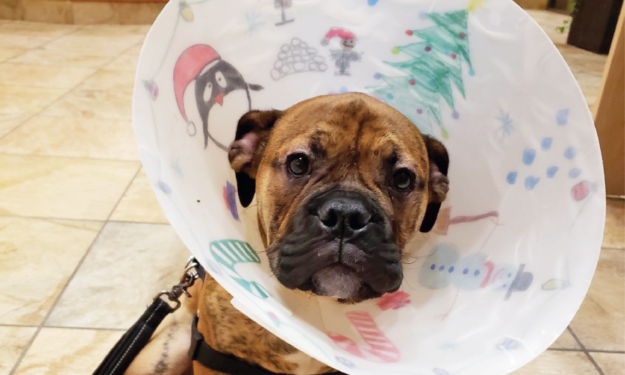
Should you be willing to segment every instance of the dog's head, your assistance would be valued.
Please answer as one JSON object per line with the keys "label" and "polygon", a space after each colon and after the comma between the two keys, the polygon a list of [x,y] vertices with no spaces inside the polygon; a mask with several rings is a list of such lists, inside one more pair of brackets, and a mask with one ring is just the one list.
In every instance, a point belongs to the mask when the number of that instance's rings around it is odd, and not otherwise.
{"label": "dog's head", "polygon": [[407,118],[392,108],[364,94],[346,94],[315,98],[298,104],[285,111],[252,111],[243,116],[239,122],[235,140],[229,149],[229,159],[237,177],[238,193],[242,205],[246,208],[257,194],[259,227],[273,273],[284,286],[355,302],[377,297],[400,288],[403,277],[401,258],[405,244],[416,231],[428,232],[434,224],[441,204],[448,192],[448,155],[442,143],[422,134]]}

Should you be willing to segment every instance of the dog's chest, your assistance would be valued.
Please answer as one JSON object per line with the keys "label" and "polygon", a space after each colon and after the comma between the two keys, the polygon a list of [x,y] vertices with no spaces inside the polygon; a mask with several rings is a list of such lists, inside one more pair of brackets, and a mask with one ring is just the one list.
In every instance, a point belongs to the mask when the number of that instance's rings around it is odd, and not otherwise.
{"label": "dog's chest", "polygon": [[273,372],[300,375],[307,375],[323,373],[332,371],[329,367],[303,353],[266,330],[233,307],[230,301],[232,297],[213,279],[207,276],[204,285],[202,299],[199,306],[199,312],[201,324],[200,329],[206,340],[213,348],[224,353],[228,353]]}

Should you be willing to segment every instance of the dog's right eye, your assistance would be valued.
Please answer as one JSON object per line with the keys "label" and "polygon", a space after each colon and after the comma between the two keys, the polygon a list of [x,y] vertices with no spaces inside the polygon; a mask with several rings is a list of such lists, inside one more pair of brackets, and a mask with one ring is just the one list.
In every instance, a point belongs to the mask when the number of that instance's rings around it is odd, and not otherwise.
{"label": "dog's right eye", "polygon": [[293,175],[298,177],[306,175],[309,171],[310,167],[310,163],[308,157],[303,154],[294,154],[289,157],[287,161],[287,166],[289,173]]}

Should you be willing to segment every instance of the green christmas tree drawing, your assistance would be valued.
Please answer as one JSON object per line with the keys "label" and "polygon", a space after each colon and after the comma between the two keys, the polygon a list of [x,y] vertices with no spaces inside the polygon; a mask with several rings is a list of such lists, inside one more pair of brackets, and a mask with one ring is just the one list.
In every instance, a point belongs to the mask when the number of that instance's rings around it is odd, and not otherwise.
{"label": "green christmas tree drawing", "polygon": [[385,82],[381,85],[369,88],[373,95],[400,111],[412,121],[423,133],[432,134],[434,129],[433,125],[438,126],[442,137],[447,140],[448,133],[443,124],[441,113],[444,103],[451,109],[453,118],[460,118],[455,106],[452,85],[464,97],[463,66],[467,65],[469,75],[474,75],[470,57],[467,19],[469,11],[462,10],[445,13],[431,13],[426,16],[435,24],[425,29],[405,31],[407,35],[420,38],[419,42],[393,48],[393,54],[405,54],[409,56],[408,60],[400,62],[385,62],[404,74],[396,76],[389,76],[376,73],[375,78]]}

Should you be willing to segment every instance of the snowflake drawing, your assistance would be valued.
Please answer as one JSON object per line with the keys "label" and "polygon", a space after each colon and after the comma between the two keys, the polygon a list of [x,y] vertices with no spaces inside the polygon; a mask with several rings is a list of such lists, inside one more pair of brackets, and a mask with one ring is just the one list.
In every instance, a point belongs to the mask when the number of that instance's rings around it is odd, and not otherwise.
{"label": "snowflake drawing", "polygon": [[254,33],[260,26],[264,24],[264,22],[260,20],[260,14],[255,12],[248,12],[247,14],[246,12],[247,33],[250,34]]}
{"label": "snowflake drawing", "polygon": [[503,138],[511,135],[513,130],[514,130],[513,121],[510,116],[510,114],[502,111],[498,117],[495,118],[499,121],[500,121],[501,125],[498,129],[498,132],[501,132],[502,139]]}

